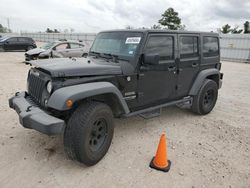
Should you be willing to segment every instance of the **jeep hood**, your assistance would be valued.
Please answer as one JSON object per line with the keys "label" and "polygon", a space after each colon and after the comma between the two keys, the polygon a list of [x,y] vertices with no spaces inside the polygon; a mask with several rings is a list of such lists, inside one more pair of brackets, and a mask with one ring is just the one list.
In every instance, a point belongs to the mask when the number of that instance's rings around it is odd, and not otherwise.
{"label": "jeep hood", "polygon": [[101,59],[87,58],[54,58],[56,59],[51,59],[37,60],[30,62],[32,65],[45,71],[50,73],[52,77],[59,77],[82,76],[101,75],[109,75],[120,74],[122,73],[121,68],[118,63],[107,62],[107,61]]}

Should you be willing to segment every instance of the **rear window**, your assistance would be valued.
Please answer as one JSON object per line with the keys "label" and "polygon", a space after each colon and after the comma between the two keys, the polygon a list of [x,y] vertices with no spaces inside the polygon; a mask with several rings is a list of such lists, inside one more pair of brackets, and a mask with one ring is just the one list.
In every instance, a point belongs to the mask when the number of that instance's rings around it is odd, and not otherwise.
{"label": "rear window", "polygon": [[219,54],[219,44],[218,37],[210,37],[206,36],[204,37],[203,38],[203,56],[206,57],[218,56]]}

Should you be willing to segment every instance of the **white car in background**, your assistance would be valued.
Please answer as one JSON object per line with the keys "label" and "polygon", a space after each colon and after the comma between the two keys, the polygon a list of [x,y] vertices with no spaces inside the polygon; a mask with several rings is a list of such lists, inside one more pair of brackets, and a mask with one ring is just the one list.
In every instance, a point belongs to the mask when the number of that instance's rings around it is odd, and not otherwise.
{"label": "white car in background", "polygon": [[39,59],[53,58],[72,57],[86,57],[88,54],[89,49],[88,45],[83,44],[81,41],[74,41],[64,40],[60,40],[58,41],[50,42],[45,44],[39,48],[37,48],[30,50],[25,53],[25,60],[27,61]]}

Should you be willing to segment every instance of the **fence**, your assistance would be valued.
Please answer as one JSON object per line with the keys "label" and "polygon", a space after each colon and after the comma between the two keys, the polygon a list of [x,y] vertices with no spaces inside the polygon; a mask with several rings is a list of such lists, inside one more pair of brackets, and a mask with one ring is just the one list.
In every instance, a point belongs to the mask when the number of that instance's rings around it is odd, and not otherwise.
{"label": "fence", "polygon": [[94,40],[96,36],[96,34],[94,33],[21,33],[21,36],[25,36],[33,38],[35,41],[46,42],[51,42],[57,40],[65,39],[70,40],[80,40],[82,41],[89,46],[91,46],[91,45]]}
{"label": "fence", "polygon": [[0,36],[3,36],[1,37],[6,36],[20,36],[20,34],[18,33],[0,33]]}
{"label": "fence", "polygon": [[220,35],[221,39],[220,41],[221,51],[221,59],[224,60],[240,62],[250,62],[250,34],[222,34]]}

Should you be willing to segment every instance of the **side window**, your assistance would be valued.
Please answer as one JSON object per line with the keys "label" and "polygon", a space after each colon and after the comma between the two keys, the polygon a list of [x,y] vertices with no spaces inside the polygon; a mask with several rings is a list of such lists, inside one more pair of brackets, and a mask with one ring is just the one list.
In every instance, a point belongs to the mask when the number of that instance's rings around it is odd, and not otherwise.
{"label": "side window", "polygon": [[219,55],[219,47],[218,38],[216,37],[203,37],[203,56],[206,57],[216,56]]}
{"label": "side window", "polygon": [[56,46],[56,50],[63,50],[68,48],[68,44],[66,43],[62,43],[64,44],[58,44],[60,45]]}
{"label": "side window", "polygon": [[198,37],[190,36],[182,36],[184,37],[180,37],[180,58],[184,58],[197,57],[198,55]]}
{"label": "side window", "polygon": [[169,36],[150,36],[149,38],[145,49],[145,53],[148,54],[157,54],[160,56],[160,60],[169,60],[174,59],[174,41],[173,37]]}
{"label": "side window", "polygon": [[15,37],[11,37],[13,38],[10,38],[6,41],[13,43],[17,42],[17,38]]}
{"label": "side window", "polygon": [[28,39],[26,38],[20,38],[22,37],[18,38],[18,41],[21,42],[28,42]]}
{"label": "side window", "polygon": [[71,50],[72,49],[82,48],[83,46],[76,43],[70,43]]}

